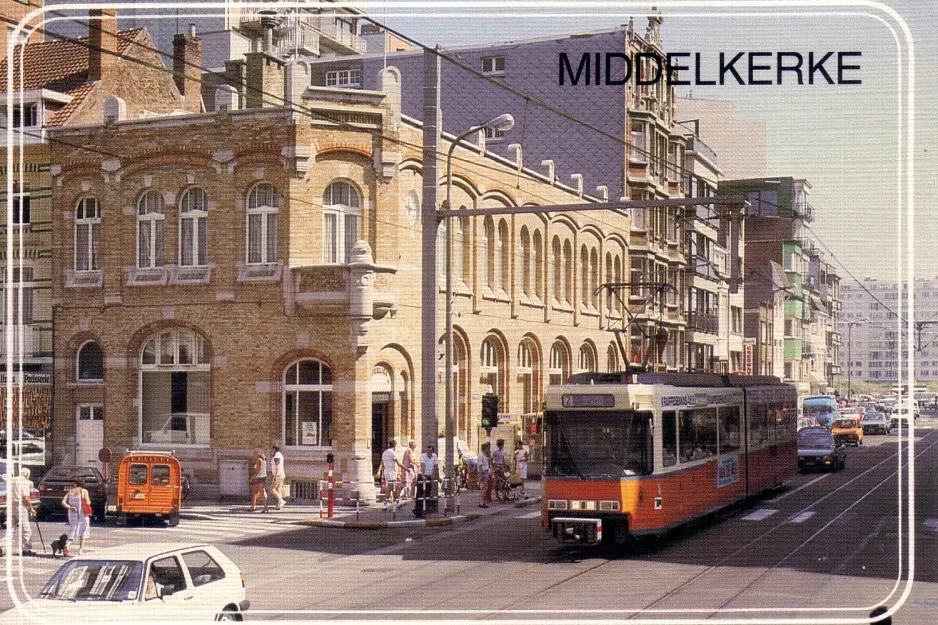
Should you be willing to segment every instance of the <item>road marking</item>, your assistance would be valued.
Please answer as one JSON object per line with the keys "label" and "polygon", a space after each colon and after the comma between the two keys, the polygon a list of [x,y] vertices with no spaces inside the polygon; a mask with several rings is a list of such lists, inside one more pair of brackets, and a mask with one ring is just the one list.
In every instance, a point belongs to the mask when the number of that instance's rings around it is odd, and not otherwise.
{"label": "road marking", "polygon": [[539,511],[535,511],[537,512],[532,512],[521,515],[516,516],[516,518],[523,519],[528,519],[537,518],[541,516],[541,512]]}
{"label": "road marking", "polygon": [[814,484],[823,479],[825,479],[832,474],[827,473],[814,479],[795,489],[782,494],[774,498],[766,500],[769,503],[774,503],[780,501],[797,492]]}
{"label": "road marking", "polygon": [[793,517],[788,521],[791,523],[803,523],[814,515],[816,511],[807,511],[799,514]]}
{"label": "road marking", "polygon": [[774,509],[759,509],[742,518],[744,519],[742,520],[759,521],[763,520],[776,513],[778,511]]}

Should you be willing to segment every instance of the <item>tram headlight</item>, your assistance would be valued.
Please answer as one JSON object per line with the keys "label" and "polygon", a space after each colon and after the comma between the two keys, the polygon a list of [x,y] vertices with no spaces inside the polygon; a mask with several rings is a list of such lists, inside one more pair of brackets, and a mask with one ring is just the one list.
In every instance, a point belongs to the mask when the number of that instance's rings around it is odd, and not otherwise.
{"label": "tram headlight", "polygon": [[568,504],[567,500],[563,499],[548,499],[548,510],[568,510]]}
{"label": "tram headlight", "polygon": [[599,507],[600,511],[620,511],[620,502],[616,500],[603,500],[599,502]]}

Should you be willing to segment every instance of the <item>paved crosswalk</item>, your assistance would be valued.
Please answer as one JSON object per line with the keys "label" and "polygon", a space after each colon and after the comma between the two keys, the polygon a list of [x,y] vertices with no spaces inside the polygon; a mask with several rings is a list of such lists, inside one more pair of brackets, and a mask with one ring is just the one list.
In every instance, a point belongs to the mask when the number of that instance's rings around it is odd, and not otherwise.
{"label": "paved crosswalk", "polygon": [[149,539],[160,540],[169,539],[184,541],[225,542],[284,531],[297,528],[296,526],[277,518],[263,517],[212,517],[208,515],[204,519],[192,520],[181,520],[177,527],[144,527],[122,526],[104,528],[108,538],[119,542],[123,539],[140,540],[145,537]]}
{"label": "paved crosswalk", "polygon": [[[751,521],[761,521],[766,519],[775,514],[778,510],[774,509],[760,508],[741,518],[744,520]],[[817,513],[814,511],[805,511],[790,517],[786,523],[800,524],[806,521]]]}

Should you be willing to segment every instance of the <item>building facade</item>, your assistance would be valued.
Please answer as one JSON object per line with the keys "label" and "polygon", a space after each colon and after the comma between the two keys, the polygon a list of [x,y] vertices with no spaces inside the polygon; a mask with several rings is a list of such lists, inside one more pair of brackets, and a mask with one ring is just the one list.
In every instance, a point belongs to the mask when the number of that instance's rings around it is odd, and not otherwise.
{"label": "building facade", "polygon": [[[341,478],[359,482],[366,497],[382,450],[390,439],[419,441],[422,429],[420,378],[421,277],[425,268],[421,236],[422,194],[422,124],[400,115],[399,74],[389,67],[384,91],[310,87],[299,104],[314,113],[307,117],[279,107],[221,108],[215,113],[119,120],[57,130],[52,148],[55,271],[53,275],[57,363],[55,454],[63,463],[74,457],[83,410],[103,413],[104,444],[117,452],[132,448],[173,449],[204,493],[241,493],[251,449],[280,442],[287,458],[287,477],[300,492],[313,493],[326,468],[325,453],[334,451]],[[482,393],[497,392],[504,421],[517,423],[540,412],[544,387],[577,371],[618,370],[623,365],[608,324],[625,316],[623,305],[596,292],[599,282],[624,273],[629,251],[630,216],[580,213],[453,218],[455,412],[461,449],[478,449]],[[580,203],[596,199],[468,143],[455,151],[453,206],[471,208],[503,208],[534,203]],[[100,228],[91,250],[101,258],[96,268],[81,264],[80,242],[90,206]],[[444,276],[439,272],[437,309],[445,307]],[[436,377],[441,389],[446,373],[441,366]]]}

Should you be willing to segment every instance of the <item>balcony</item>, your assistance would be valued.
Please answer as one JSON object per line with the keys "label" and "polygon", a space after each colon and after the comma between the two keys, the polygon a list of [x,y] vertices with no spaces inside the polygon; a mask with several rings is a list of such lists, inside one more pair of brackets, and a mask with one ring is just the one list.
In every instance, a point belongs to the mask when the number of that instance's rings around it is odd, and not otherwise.
{"label": "balcony", "polygon": [[687,270],[689,274],[699,276],[710,280],[717,281],[721,278],[721,274],[717,263],[701,256],[696,256],[688,258]]}
{"label": "balcony", "polygon": [[804,342],[802,352],[803,356],[813,356],[819,354],[817,346],[814,343]]}
{"label": "balcony", "polygon": [[709,314],[694,312],[687,312],[685,315],[687,322],[687,330],[693,331],[714,334],[719,334],[719,317],[715,314]]}
{"label": "balcony", "polygon": [[[357,35],[339,28],[335,21],[335,14],[323,14],[325,15],[312,16],[308,23],[320,32],[324,37],[328,38],[330,43],[337,44],[344,49],[343,51],[347,53],[366,53],[366,42]],[[329,45],[321,40],[321,44]]]}
{"label": "balcony", "polygon": [[20,355],[19,348],[19,342],[22,337],[23,345],[22,357],[32,357],[35,347],[35,337],[36,333],[32,325],[15,325],[13,326],[0,326],[0,356],[7,356],[7,338],[11,332],[13,336],[13,356],[16,357]]}

